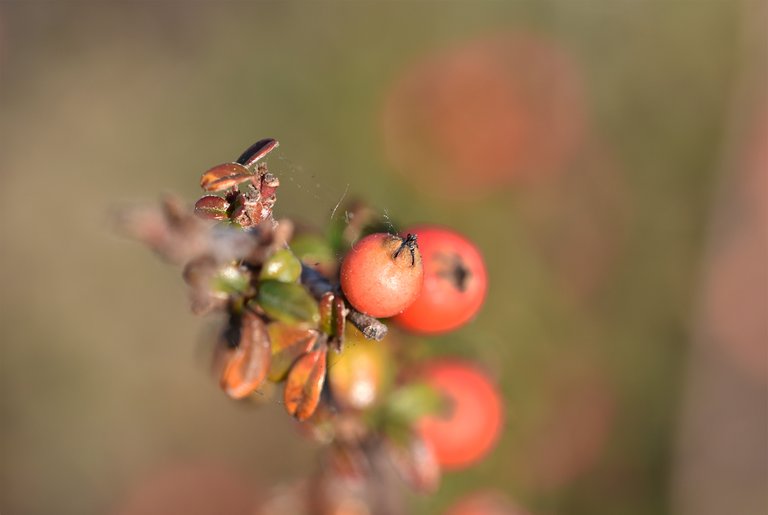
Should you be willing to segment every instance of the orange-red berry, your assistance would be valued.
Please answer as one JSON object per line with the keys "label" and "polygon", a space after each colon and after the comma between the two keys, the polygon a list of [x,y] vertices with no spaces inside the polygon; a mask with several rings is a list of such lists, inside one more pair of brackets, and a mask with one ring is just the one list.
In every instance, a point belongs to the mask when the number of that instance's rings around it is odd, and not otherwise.
{"label": "orange-red berry", "polygon": [[464,236],[452,230],[436,226],[425,225],[410,228],[409,232],[417,232],[419,236],[419,245],[423,260],[424,274],[424,282],[421,292],[413,303],[402,313],[395,318],[396,322],[405,329],[424,334],[433,334],[446,332],[458,328],[471,320],[476,315],[483,303],[487,288],[487,277],[486,268],[481,254],[477,247]]}
{"label": "orange-red berry", "polygon": [[472,464],[484,457],[494,446],[500,434],[503,422],[503,406],[501,396],[487,375],[470,363],[457,360],[440,360],[427,365],[422,372],[423,379],[445,397],[445,407],[440,413],[422,418],[418,424],[418,430],[422,436],[432,447],[441,466],[447,469],[460,469]]}
{"label": "orange-red berry", "polygon": [[340,272],[341,287],[348,301],[357,310],[374,317],[388,317],[399,314],[415,300],[421,290],[423,279],[423,270],[422,261],[415,235],[409,235],[405,238],[387,233],[374,233],[356,242],[343,261]]}

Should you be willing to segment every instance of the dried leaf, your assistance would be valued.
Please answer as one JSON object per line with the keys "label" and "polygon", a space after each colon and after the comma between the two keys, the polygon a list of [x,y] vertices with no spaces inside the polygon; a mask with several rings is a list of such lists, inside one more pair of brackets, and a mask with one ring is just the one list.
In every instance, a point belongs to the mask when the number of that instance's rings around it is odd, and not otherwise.
{"label": "dried leaf", "polygon": [[[236,347],[231,350],[222,373],[220,383],[225,392],[234,399],[241,399],[251,394],[262,384],[265,379],[269,368],[271,355],[269,337],[265,323],[256,315],[250,311],[246,311],[239,320],[239,324],[229,327],[233,330],[223,336],[228,339],[230,344],[236,343]],[[238,324],[236,316],[231,324]]]}
{"label": "dried leaf", "polygon": [[209,312],[214,309],[216,305],[220,305],[225,299],[219,297],[215,297],[211,289],[211,284],[218,268],[216,263],[212,256],[208,255],[204,255],[193,259],[186,264],[181,275],[190,288],[189,293],[190,302],[193,313],[198,314],[203,314]]}
{"label": "dried leaf", "polygon": [[272,215],[271,209],[266,209],[263,203],[256,198],[246,198],[244,205],[244,212],[247,217],[247,222],[241,222],[241,224],[245,229],[261,222],[266,219],[270,219]]}
{"label": "dried leaf", "polygon": [[195,204],[194,210],[196,215],[203,219],[214,220],[225,220],[229,218],[227,211],[229,208],[229,202],[225,199],[221,197],[213,195],[207,195],[200,198]]}
{"label": "dried leaf", "polygon": [[258,141],[253,144],[242,153],[236,162],[248,168],[252,167],[254,164],[275,148],[279,146],[279,142],[271,138],[267,138]]}
{"label": "dried leaf", "polygon": [[118,209],[114,221],[118,231],[131,238],[139,241],[148,246],[162,258],[172,263],[179,264],[203,252],[206,247],[206,234],[209,228],[207,224],[189,212],[184,211],[179,202],[169,197],[165,197],[159,206],[132,206]]}
{"label": "dried leaf", "polygon": [[251,179],[253,175],[249,170],[240,164],[236,163],[223,163],[208,170],[202,174],[200,185],[203,190],[211,192],[223,191],[236,186]]}
{"label": "dried leaf", "polygon": [[215,309],[224,307],[231,295],[244,295],[252,291],[251,280],[251,274],[247,268],[231,264],[220,265],[213,256],[206,254],[189,261],[183,271],[183,278],[190,287],[189,294],[192,310],[196,314],[203,314]]}
{"label": "dried leaf", "polygon": [[320,330],[326,334],[331,335],[332,331],[333,303],[335,296],[332,292],[325,292],[318,302],[318,305],[320,317]]}
{"label": "dried leaf", "polygon": [[434,493],[440,484],[441,470],[433,448],[422,438],[414,433],[404,444],[391,439],[385,440],[385,446],[390,460],[398,474],[407,484],[417,492],[427,494]]}
{"label": "dried leaf", "polygon": [[320,328],[329,338],[329,343],[334,350],[338,353],[342,352],[344,340],[344,331],[347,311],[343,297],[335,295],[331,292],[325,292],[318,302],[320,317]]}
{"label": "dried leaf", "polygon": [[273,220],[264,221],[250,228],[248,232],[251,236],[258,244],[246,258],[246,261],[256,266],[262,265],[272,254],[278,250],[286,247],[293,231],[293,224],[290,220],[284,219],[278,223]]}
{"label": "dried leaf", "polygon": [[302,435],[315,442],[325,445],[332,443],[336,437],[336,422],[338,414],[335,409],[331,408],[321,395],[321,399],[312,416],[304,422],[297,425],[297,429]]}
{"label": "dried leaf", "polygon": [[342,445],[337,443],[330,448],[327,456],[328,466],[332,469],[332,473],[346,480],[363,480],[371,474],[372,466],[366,454],[360,446],[356,445]]}
{"label": "dried leaf", "polygon": [[264,168],[260,181],[259,190],[261,196],[266,206],[270,208],[276,203],[276,190],[280,183],[279,179],[268,171]]}
{"label": "dried leaf", "polygon": [[[205,255],[212,255],[216,262],[221,264],[251,256],[261,243],[258,236],[218,224],[214,225],[194,215],[192,210],[186,210],[177,202],[166,196],[160,206],[138,206],[125,208],[117,211],[115,220],[118,230],[130,237],[144,243],[166,260],[176,264],[182,264]],[[270,236],[270,246],[276,237]],[[290,224],[286,224],[286,229],[290,229]]]}
{"label": "dried leaf", "polygon": [[268,325],[268,331],[271,344],[271,363],[268,375],[269,380],[276,382],[283,380],[291,367],[298,358],[310,351],[316,342],[318,337],[317,331],[278,322],[274,322]]}
{"label": "dried leaf", "polygon": [[337,296],[333,299],[331,327],[332,325],[331,340],[332,344],[337,352],[342,352],[344,347],[346,318],[348,312],[344,300],[341,296]]}
{"label": "dried leaf", "polygon": [[317,350],[311,351],[300,357],[291,369],[288,375],[284,392],[284,399],[286,410],[300,421],[307,420],[314,412],[318,405],[326,373],[326,365],[327,347],[323,345]]}

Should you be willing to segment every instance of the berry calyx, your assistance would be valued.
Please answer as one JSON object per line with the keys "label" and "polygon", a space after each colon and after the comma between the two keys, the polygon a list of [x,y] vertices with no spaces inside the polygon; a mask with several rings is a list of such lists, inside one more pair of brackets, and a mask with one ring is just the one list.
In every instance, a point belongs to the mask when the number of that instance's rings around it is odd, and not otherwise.
{"label": "berry calyx", "polygon": [[419,232],[419,248],[423,258],[424,282],[421,292],[413,303],[394,319],[400,326],[411,331],[424,334],[435,334],[453,330],[472,320],[483,304],[487,288],[487,271],[481,254],[476,246],[465,237],[453,230],[437,226],[425,225],[410,228],[410,232]]}
{"label": "berry calyx", "polygon": [[358,241],[344,258],[340,272],[340,281],[342,289],[349,303],[357,310],[374,317],[389,317],[402,313],[417,297],[422,288],[423,276],[423,265],[416,234],[408,234],[405,238],[387,233],[374,233]]}

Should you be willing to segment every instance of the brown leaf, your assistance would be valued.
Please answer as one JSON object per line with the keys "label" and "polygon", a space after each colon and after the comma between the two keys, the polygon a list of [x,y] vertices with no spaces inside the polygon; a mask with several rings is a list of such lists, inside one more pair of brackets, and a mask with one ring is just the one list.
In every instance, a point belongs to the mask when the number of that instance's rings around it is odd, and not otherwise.
{"label": "brown leaf", "polygon": [[279,142],[270,138],[265,138],[254,143],[239,156],[236,162],[246,167],[251,167],[258,161],[275,148],[279,146]]}
{"label": "brown leaf", "polygon": [[268,374],[268,379],[275,382],[282,381],[286,376],[288,371],[298,358],[310,351],[316,342],[318,337],[317,331],[279,322],[272,322],[268,327],[272,355],[270,368]]}
{"label": "brown leaf", "polygon": [[217,269],[217,264],[211,255],[203,255],[189,261],[185,266],[182,273],[183,280],[190,286],[189,295],[191,308],[194,314],[205,314],[217,308],[225,305],[225,298],[214,296],[210,286]]}
{"label": "brown leaf", "polygon": [[208,224],[196,217],[189,211],[184,209],[181,203],[172,197],[164,197],[159,206],[132,206],[121,208],[116,211],[114,220],[117,230],[123,234],[147,245],[161,257],[170,262],[179,264],[201,253],[205,250],[208,228]]}
{"label": "brown leaf", "polygon": [[320,329],[329,336],[329,344],[338,354],[343,350],[344,337],[344,330],[347,312],[343,297],[336,295],[332,292],[328,291],[323,294],[318,302],[320,317]]}
{"label": "brown leaf", "polygon": [[235,326],[224,337],[229,340],[230,345],[234,344],[238,345],[230,353],[223,370],[220,383],[225,392],[234,399],[241,399],[251,394],[262,384],[265,379],[269,368],[271,355],[269,337],[265,323],[256,315],[247,310],[242,316],[239,322],[239,327]]}
{"label": "brown leaf", "polygon": [[224,220],[228,218],[227,210],[228,210],[230,204],[227,200],[221,197],[213,195],[205,195],[198,200],[195,204],[194,210],[196,215],[204,219],[215,220]]}
{"label": "brown leaf", "polygon": [[346,317],[348,312],[343,297],[337,295],[333,300],[332,315],[332,339],[336,352],[342,352],[344,344],[345,327]]}
{"label": "brown leaf", "polygon": [[413,434],[406,442],[400,443],[388,438],[384,443],[391,462],[401,478],[412,488],[417,492],[427,494],[434,493],[440,485],[441,470],[433,449],[428,443],[417,434]]}
{"label": "brown leaf", "polygon": [[326,373],[326,364],[327,348],[324,344],[320,349],[308,352],[298,359],[289,372],[284,392],[284,399],[286,410],[300,421],[308,419],[314,412],[318,405]]}
{"label": "brown leaf", "polygon": [[200,185],[202,189],[211,192],[223,191],[236,186],[251,179],[253,175],[249,170],[242,165],[237,163],[223,163],[208,170],[202,175]]}
{"label": "brown leaf", "polygon": [[276,251],[287,247],[293,232],[293,224],[289,219],[284,219],[277,223],[272,220],[262,222],[254,226],[250,227],[248,232],[254,240],[258,242],[249,255],[245,256],[245,260],[249,263],[256,265],[260,265],[272,255]]}
{"label": "brown leaf", "polygon": [[362,448],[357,445],[344,445],[336,443],[330,448],[327,457],[328,462],[327,466],[332,469],[332,473],[348,480],[360,480],[369,476],[372,470],[372,466],[368,457]]}
{"label": "brown leaf", "polygon": [[260,196],[266,206],[270,211],[276,201],[276,190],[279,186],[280,182],[278,178],[269,172],[265,172],[261,177],[259,187]]}
{"label": "brown leaf", "polygon": [[318,306],[320,315],[320,328],[325,334],[332,335],[332,323],[333,311],[332,313],[333,306],[334,294],[331,292],[327,292],[322,295],[318,302]]}

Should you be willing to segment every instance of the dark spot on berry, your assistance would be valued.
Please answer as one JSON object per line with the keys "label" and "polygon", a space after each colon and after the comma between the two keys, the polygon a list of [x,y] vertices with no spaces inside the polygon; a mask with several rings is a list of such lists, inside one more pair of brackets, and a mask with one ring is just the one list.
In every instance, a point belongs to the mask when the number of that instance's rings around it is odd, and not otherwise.
{"label": "dark spot on berry", "polygon": [[467,290],[469,280],[472,275],[470,269],[466,267],[461,257],[457,254],[453,254],[449,257],[444,254],[439,254],[435,257],[445,263],[445,268],[438,272],[438,275],[450,281],[456,289],[463,293]]}

